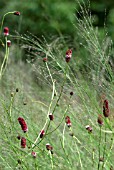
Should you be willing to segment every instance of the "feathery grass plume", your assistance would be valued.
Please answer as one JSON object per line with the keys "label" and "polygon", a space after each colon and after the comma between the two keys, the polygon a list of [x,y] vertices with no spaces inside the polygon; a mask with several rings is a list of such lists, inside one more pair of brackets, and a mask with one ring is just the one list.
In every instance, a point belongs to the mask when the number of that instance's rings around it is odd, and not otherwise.
{"label": "feathery grass plume", "polygon": [[104,100],[103,107],[103,113],[104,117],[109,117],[110,111],[109,112],[109,107],[108,100]]}
{"label": "feathery grass plume", "polygon": [[70,117],[68,116],[66,116],[65,119],[65,121],[68,127],[70,128],[72,124],[71,123]]}
{"label": "feathery grass plume", "polygon": [[4,27],[4,36],[8,36],[9,34],[9,28],[8,27]]}
{"label": "feathery grass plume", "polygon": [[19,124],[20,124],[23,131],[25,134],[28,130],[28,129],[27,125],[25,121],[22,117],[19,117],[18,120]]}
{"label": "feathery grass plume", "polygon": [[26,138],[22,137],[21,140],[21,148],[26,148]]}

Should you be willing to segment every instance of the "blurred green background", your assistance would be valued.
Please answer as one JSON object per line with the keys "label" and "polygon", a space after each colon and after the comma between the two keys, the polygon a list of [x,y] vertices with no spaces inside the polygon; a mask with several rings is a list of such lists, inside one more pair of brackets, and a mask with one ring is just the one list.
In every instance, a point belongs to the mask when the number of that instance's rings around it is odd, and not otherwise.
{"label": "blurred green background", "polygon": [[[28,0],[24,0],[20,1],[14,0],[7,0],[9,1],[0,0],[0,19],[1,21],[3,15],[7,12],[12,11],[19,11],[21,12],[21,16],[17,18],[16,18],[12,15],[7,16],[6,20],[5,18],[4,26],[8,26],[10,28],[10,32],[11,34],[15,34],[15,30],[22,34],[27,32],[28,31],[40,37],[43,35],[46,37],[49,37],[53,35],[69,35],[73,38],[73,40],[76,35],[76,30],[72,24],[76,22],[75,15],[78,15],[77,14],[76,10],[80,10],[79,7],[78,3],[74,0],[32,0],[34,1]],[[104,24],[107,30],[107,31],[114,41],[114,0],[90,0],[90,5],[91,13],[94,18],[94,26],[99,26],[101,30],[104,29]],[[87,4],[87,0],[84,0],[85,4]],[[82,3],[82,1],[80,0],[79,1]]]}

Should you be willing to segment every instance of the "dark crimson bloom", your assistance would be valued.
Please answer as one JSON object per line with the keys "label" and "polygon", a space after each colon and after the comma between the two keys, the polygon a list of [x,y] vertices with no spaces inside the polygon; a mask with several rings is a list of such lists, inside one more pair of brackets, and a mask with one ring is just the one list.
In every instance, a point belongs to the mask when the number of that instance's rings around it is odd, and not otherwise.
{"label": "dark crimson bloom", "polygon": [[11,45],[11,41],[9,40],[7,40],[7,46],[10,47]]}
{"label": "dark crimson bloom", "polygon": [[48,60],[46,56],[44,59],[43,57],[43,62],[47,62]]}
{"label": "dark crimson bloom", "polygon": [[71,127],[71,123],[70,118],[71,117],[67,116],[65,117],[65,121],[68,127]]}
{"label": "dark crimson bloom", "polygon": [[109,109],[108,100],[104,100],[103,107],[103,113],[104,117],[108,117],[109,115]]}
{"label": "dark crimson bloom", "polygon": [[32,151],[31,156],[32,154],[33,158],[36,158],[36,154],[37,156],[36,152]]}
{"label": "dark crimson bloom", "polygon": [[73,94],[73,92],[70,92],[71,97]]}
{"label": "dark crimson bloom", "polygon": [[48,142],[46,145],[46,148],[49,152],[50,150],[53,155],[53,148]]}
{"label": "dark crimson bloom", "polygon": [[23,136],[21,139],[21,148],[26,148],[26,140]]}
{"label": "dark crimson bloom", "polygon": [[52,120],[54,119],[54,117],[52,113],[49,114],[49,119]]}
{"label": "dark crimson bloom", "polygon": [[103,119],[101,113],[98,117],[97,121],[100,126],[104,125],[103,124]]}
{"label": "dark crimson bloom", "polygon": [[69,49],[66,51],[66,55],[65,59],[67,63],[69,62],[72,56],[72,51],[73,50]]}
{"label": "dark crimson bloom", "polygon": [[43,138],[44,134],[45,136],[45,131],[43,130],[41,130],[40,133],[40,138]]}
{"label": "dark crimson bloom", "polygon": [[19,11],[15,11],[14,14],[15,15],[19,16],[20,14],[20,12]]}
{"label": "dark crimson bloom", "polygon": [[4,35],[7,36],[9,35],[9,28],[8,27],[4,27]]}
{"label": "dark crimson bloom", "polygon": [[88,125],[87,124],[86,128],[90,134],[92,131],[92,127]]}
{"label": "dark crimson bloom", "polygon": [[28,129],[27,125],[25,121],[22,117],[19,117],[18,120],[19,124],[20,124],[22,129],[24,133],[28,131]]}

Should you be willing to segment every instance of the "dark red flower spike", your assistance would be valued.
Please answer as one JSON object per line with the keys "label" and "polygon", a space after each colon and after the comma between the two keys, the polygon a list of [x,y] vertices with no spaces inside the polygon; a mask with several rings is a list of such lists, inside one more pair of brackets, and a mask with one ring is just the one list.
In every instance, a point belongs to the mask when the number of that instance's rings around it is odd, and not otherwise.
{"label": "dark red flower spike", "polygon": [[18,120],[19,124],[20,124],[23,131],[25,134],[28,130],[28,129],[27,125],[25,121],[22,117],[19,117]]}
{"label": "dark red flower spike", "polygon": [[26,148],[26,140],[23,136],[21,139],[21,148]]}
{"label": "dark red flower spike", "polygon": [[108,100],[104,100],[103,107],[103,113],[104,117],[109,117],[109,113],[110,115],[109,111],[110,113],[109,108]]}

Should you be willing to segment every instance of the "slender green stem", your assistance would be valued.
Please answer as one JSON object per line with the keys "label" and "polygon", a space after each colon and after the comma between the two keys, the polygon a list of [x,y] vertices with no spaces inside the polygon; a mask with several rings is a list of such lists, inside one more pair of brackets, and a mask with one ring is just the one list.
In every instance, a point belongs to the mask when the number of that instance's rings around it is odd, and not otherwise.
{"label": "slender green stem", "polygon": [[101,148],[100,149],[101,143],[101,125],[100,127],[100,134],[99,139],[99,143],[98,150],[99,148],[99,153],[98,160],[99,158],[98,163],[98,170],[99,170],[100,166],[100,160]]}
{"label": "slender green stem", "polygon": [[[105,132],[105,139],[104,143],[105,141],[104,145],[103,158],[102,170],[104,169],[104,160],[106,151],[106,147],[107,137],[107,133]],[[106,130],[106,124],[105,126],[105,130]]]}
{"label": "slender green stem", "polygon": [[5,41],[6,45],[6,49],[4,59],[1,66],[0,71],[0,79],[1,79],[3,72],[4,65],[6,64],[8,51],[7,44],[7,35],[5,38],[6,43]]}
{"label": "slender green stem", "polygon": [[64,149],[64,144],[65,136],[64,138],[65,133],[66,123],[64,124],[63,133],[63,145],[62,143],[63,147]]}
{"label": "slender green stem", "polygon": [[51,169],[53,170],[54,166],[53,163],[53,159],[51,151],[49,151],[50,158],[51,162]]}
{"label": "slender green stem", "polygon": [[105,167],[107,162],[109,158],[111,153],[114,146],[114,135],[111,143],[110,149],[108,153],[107,158],[104,163],[104,167]]}
{"label": "slender green stem", "polygon": [[78,153],[79,159],[81,170],[83,169],[83,164],[82,163],[80,154],[77,143],[76,144],[76,140],[75,142],[76,148]]}

